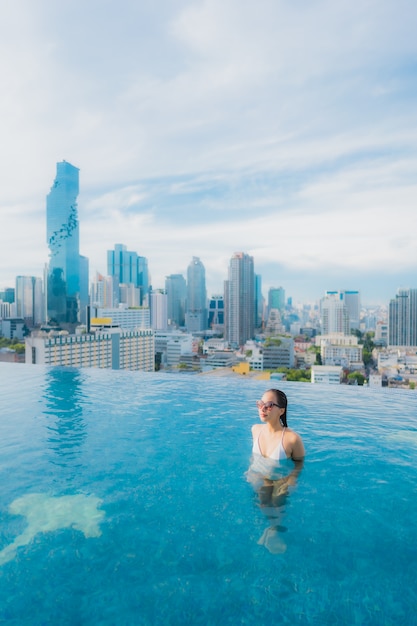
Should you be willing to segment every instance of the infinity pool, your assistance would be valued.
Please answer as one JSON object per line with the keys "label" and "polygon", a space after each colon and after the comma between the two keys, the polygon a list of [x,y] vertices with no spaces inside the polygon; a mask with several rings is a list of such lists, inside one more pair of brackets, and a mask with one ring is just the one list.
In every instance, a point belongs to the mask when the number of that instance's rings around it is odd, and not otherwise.
{"label": "infinity pool", "polygon": [[288,423],[303,436],[307,452],[305,466],[280,513],[279,532],[282,549],[277,553],[263,540],[270,524],[246,475],[251,456],[251,425],[258,420],[255,402],[270,385],[262,381],[206,375],[179,375],[87,370],[45,369],[39,366],[0,365],[0,622],[19,625],[268,625],[273,624],[387,626],[415,624],[417,553],[416,530],[417,508],[417,391],[279,383],[289,398]]}

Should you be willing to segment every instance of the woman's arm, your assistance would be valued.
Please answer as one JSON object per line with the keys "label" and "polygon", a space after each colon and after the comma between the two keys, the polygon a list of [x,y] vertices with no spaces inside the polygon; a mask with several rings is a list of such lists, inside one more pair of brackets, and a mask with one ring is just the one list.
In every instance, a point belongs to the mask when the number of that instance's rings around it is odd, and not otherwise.
{"label": "woman's arm", "polygon": [[305,455],[305,449],[301,438],[298,434],[294,433],[295,434],[295,438],[291,451],[291,458],[295,461],[301,461],[304,459]]}

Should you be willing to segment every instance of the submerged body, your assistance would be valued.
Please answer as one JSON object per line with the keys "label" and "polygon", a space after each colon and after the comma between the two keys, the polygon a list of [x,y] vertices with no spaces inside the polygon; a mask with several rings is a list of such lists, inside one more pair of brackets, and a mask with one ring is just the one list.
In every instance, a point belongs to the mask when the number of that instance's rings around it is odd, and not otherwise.
{"label": "submerged body", "polygon": [[265,530],[258,543],[265,545],[270,552],[279,553],[285,551],[286,547],[278,532],[283,529],[279,525],[282,509],[287,499],[289,486],[294,486],[302,467],[305,454],[305,450],[301,437],[295,432],[288,428],[286,417],[287,399],[284,393],[274,388],[264,393],[261,400],[257,402],[260,419],[262,423],[252,426],[252,436],[253,440],[251,464],[247,473],[247,478],[258,494],[260,506],[270,522],[271,526]]}

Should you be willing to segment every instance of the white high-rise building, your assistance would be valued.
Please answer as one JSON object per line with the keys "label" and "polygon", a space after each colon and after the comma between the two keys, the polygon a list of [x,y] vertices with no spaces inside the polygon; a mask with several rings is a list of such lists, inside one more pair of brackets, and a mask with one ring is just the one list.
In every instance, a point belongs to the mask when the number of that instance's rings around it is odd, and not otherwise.
{"label": "white high-rise building", "polygon": [[241,252],[236,252],[230,260],[228,278],[225,282],[225,336],[230,345],[236,347],[243,346],[247,340],[252,339],[254,335],[255,321],[255,282],[254,261],[253,257]]}
{"label": "white high-rise building", "polygon": [[95,279],[91,282],[90,291],[90,303],[91,307],[102,308],[113,308],[119,306],[119,279],[115,276],[104,276],[97,272]]}
{"label": "white high-rise building", "polygon": [[163,290],[153,290],[150,295],[150,302],[151,324],[152,329],[155,330],[164,331],[168,329],[168,301],[166,292]]}
{"label": "white high-rise building", "polygon": [[321,335],[330,335],[336,333],[340,333],[344,335],[350,335],[349,317],[348,310],[343,297],[343,292],[326,292],[325,296],[321,301]]}
{"label": "white high-rise building", "polygon": [[[327,307],[326,299],[329,299],[329,301],[338,302],[338,304],[328,305],[334,311],[330,314],[332,323],[338,325],[339,330],[334,329],[329,331],[322,330],[323,334],[328,334],[328,332],[344,332],[344,334],[350,334],[350,330],[359,329],[360,323],[360,312],[361,308],[360,297],[360,292],[352,290],[342,290],[340,291],[326,291],[324,300],[322,300],[322,315],[323,313],[323,302],[325,307]],[[347,317],[348,329],[346,332],[342,328],[345,321],[342,322],[342,316],[341,311],[344,306]]]}

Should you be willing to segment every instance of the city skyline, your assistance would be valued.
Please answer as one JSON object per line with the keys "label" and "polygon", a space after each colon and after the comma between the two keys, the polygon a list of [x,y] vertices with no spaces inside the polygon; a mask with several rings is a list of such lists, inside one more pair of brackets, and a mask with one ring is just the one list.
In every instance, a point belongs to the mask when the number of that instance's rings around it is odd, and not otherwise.
{"label": "city skyline", "polygon": [[319,0],[311,6],[266,0],[259,2],[218,1],[162,3],[154,6],[128,2],[84,5],[78,0],[66,5],[20,0],[3,8],[0,68],[4,94],[1,105],[2,167],[0,250],[0,288],[14,286],[16,275],[42,276],[49,259],[45,236],[45,201],[56,163],[65,159],[81,170],[78,206],[80,229],[80,253],[90,260],[90,280],[97,271],[106,274],[106,252],[120,242],[147,259],[153,288],[164,288],[166,275],[184,274],[193,255],[199,257],[206,268],[207,294],[221,293],[230,257],[239,250],[253,256],[265,297],[270,287],[282,287],[295,302],[317,302],[327,290],[360,290],[362,303],[387,305],[399,289],[417,286],[417,230],[415,224],[417,117],[414,63],[417,44],[412,30],[417,7],[403,0],[372,0],[363,6]]}

